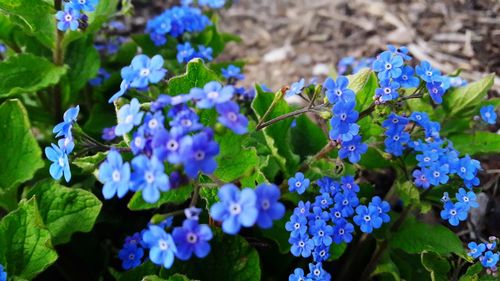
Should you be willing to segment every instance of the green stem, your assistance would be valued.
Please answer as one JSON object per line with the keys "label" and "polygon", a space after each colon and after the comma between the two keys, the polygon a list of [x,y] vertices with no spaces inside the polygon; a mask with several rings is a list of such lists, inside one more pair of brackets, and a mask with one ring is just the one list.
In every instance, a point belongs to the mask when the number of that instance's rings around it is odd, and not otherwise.
{"label": "green stem", "polygon": [[[56,42],[55,48],[53,54],[53,61],[56,66],[62,66],[64,63],[64,56],[63,43],[64,33],[56,29]],[[58,120],[62,117],[62,90],[61,85],[59,82],[54,88],[54,111],[55,119]],[[62,6],[62,0],[54,0],[54,6],[56,10],[61,10]]]}

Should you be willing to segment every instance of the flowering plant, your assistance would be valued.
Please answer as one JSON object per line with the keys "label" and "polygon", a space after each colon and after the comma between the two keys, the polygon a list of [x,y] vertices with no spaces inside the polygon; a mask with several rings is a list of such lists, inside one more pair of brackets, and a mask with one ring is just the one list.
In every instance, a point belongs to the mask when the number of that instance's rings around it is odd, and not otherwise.
{"label": "flowering plant", "polygon": [[254,87],[242,87],[244,62],[226,62],[219,58],[227,42],[240,40],[237,36],[219,31],[216,11],[231,4],[221,0],[182,1],[147,21],[142,34],[132,34],[121,21],[132,8],[129,2],[86,0],[56,1],[28,0],[17,5],[0,1],[0,17],[2,53],[0,64],[0,151],[0,281],[37,279],[151,280],[367,280],[371,278],[417,280],[463,280],[486,280],[496,274],[499,257],[496,237],[483,238],[483,234],[461,240],[456,231],[466,223],[472,224],[471,211],[481,207],[477,196],[485,170],[477,157],[499,152],[500,136],[489,131],[496,123],[496,99],[486,100],[494,75],[467,84],[458,74],[444,75],[427,61],[415,61],[406,47],[391,46],[372,58],[340,60],[336,76],[308,83],[303,79],[275,91],[257,83]]}

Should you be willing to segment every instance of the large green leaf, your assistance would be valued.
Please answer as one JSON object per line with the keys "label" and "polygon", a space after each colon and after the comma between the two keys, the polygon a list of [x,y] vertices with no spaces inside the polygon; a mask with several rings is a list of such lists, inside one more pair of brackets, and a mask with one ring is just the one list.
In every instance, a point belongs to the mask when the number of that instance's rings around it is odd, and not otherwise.
{"label": "large green leaf", "polygon": [[455,88],[443,96],[443,107],[450,116],[459,117],[470,117],[478,114],[481,102],[485,99],[487,92],[493,85],[495,74],[491,74],[478,81],[469,84],[463,87]]}
{"label": "large green leaf", "polygon": [[259,158],[258,157],[255,148],[249,148],[245,149],[243,146],[243,142],[248,136],[237,135],[230,131],[226,131],[224,135],[218,136],[217,134],[216,139],[220,147],[220,153],[216,158],[218,165],[215,174],[218,178],[225,182],[230,182],[242,177],[258,167]]}
{"label": "large green leaf", "polygon": [[313,155],[320,151],[327,143],[327,137],[321,128],[306,115],[300,115],[296,120],[296,124],[291,130],[291,137],[293,144],[293,150],[303,159],[307,158],[307,156]]}
{"label": "large green leaf", "polygon": [[46,180],[39,183],[28,192],[27,196],[30,197],[34,196],[38,204],[40,214],[44,222],[52,236],[52,241],[54,245],[65,243],[71,239],[71,235],[76,232],[87,232],[91,231],[99,214],[102,204],[96,196],[89,192],[79,188],[68,188],[57,183],[51,180]]}
{"label": "large green leaf", "polygon": [[75,100],[79,91],[84,87],[88,80],[96,76],[100,65],[100,59],[99,54],[94,47],[93,38],[92,36],[87,36],[76,41],[69,45],[66,54],[65,62],[69,65],[68,75],[70,86],[71,97],[64,97],[70,101]]}
{"label": "large green leaf", "polygon": [[167,203],[174,204],[179,204],[184,202],[190,198],[194,188],[190,185],[186,186],[181,187],[174,189],[172,189],[166,192],[161,192],[160,198],[156,203],[152,204],[145,202],[142,196],[142,192],[140,191],[136,192],[131,199],[128,204],[129,210],[145,210],[149,209],[158,208],[162,205]]}
{"label": "large green leaf", "polygon": [[171,270],[162,270],[160,276],[163,278],[170,276],[175,273],[185,274],[188,278],[198,280],[220,280],[243,281],[256,281],[261,280],[261,272],[258,252],[250,246],[247,241],[240,236],[225,235],[218,229],[213,229],[214,237],[210,242],[211,246],[211,251],[209,255],[203,259],[193,258],[188,261],[184,261],[176,260]]}
{"label": "large green leaf", "polygon": [[364,68],[355,74],[347,76],[349,80],[349,84],[348,88],[352,89],[356,94],[356,110],[360,112],[365,109],[369,107],[373,102],[375,91],[378,86],[377,78],[375,74],[368,68]]}
{"label": "large green leaf", "polygon": [[202,88],[206,83],[213,81],[217,81],[218,77],[216,73],[206,67],[203,63],[201,59],[192,59],[187,65],[187,70],[185,74],[174,77],[169,80],[168,89],[168,94],[172,96],[189,93],[193,87],[198,87]]}
{"label": "large green leaf", "polygon": [[55,11],[53,6],[50,2],[42,0],[24,0],[20,1],[14,0],[0,0],[0,12],[4,12],[11,16],[12,21],[16,24],[22,27],[25,32],[35,37],[43,44],[52,50],[55,45],[56,29]]}
{"label": "large green leaf", "polygon": [[[287,176],[296,172],[299,160],[299,157],[292,150],[291,144],[290,127],[293,119],[289,118],[280,121],[263,129],[266,143],[271,150],[271,153],[276,159]],[[258,86],[256,86],[256,96],[252,102],[251,106],[258,118],[262,118],[265,113],[274,101],[276,105],[271,111],[267,118],[269,120],[293,111],[283,98],[275,100],[276,95],[272,93],[266,93]]]}
{"label": "large green leaf", "polygon": [[[36,140],[30,130],[30,124],[27,113],[20,100],[8,100],[0,106],[0,139],[3,139],[0,143],[0,151],[2,151],[2,156],[0,156],[0,194],[8,191],[15,195],[17,185],[32,178],[37,170],[44,166],[41,156],[41,150],[38,145]],[[16,205],[15,196],[11,197],[14,202],[1,202],[5,200],[0,200],[0,206],[5,206],[9,208]],[[4,198],[4,194],[0,197]]]}
{"label": "large green leaf", "polygon": [[5,61],[0,63],[0,98],[3,98],[17,94],[35,92],[57,83],[58,83],[62,75],[66,74],[66,67],[60,66],[56,66],[44,58],[35,56],[30,54],[22,54],[10,57]]}
{"label": "large green leaf", "polygon": [[459,134],[453,135],[448,138],[454,143],[454,148],[458,150],[461,154],[469,154],[473,155],[485,153],[500,153],[500,135],[495,133],[484,131],[479,131],[473,134]]}
{"label": "large green leaf", "polygon": [[57,254],[51,243],[50,231],[46,228],[38,211],[36,199],[20,202],[19,208],[5,216],[0,223],[0,263],[4,265],[9,276],[14,276],[25,279],[31,279],[51,265],[57,258]]}
{"label": "large green leaf", "polygon": [[443,255],[448,255],[453,253],[462,257],[466,258],[466,253],[460,239],[449,229],[441,225],[431,225],[421,222],[420,222],[413,218],[408,218],[402,225],[389,241],[391,247],[399,249],[411,254],[419,254],[424,251],[428,251]]}
{"label": "large green leaf", "polygon": [[449,280],[448,276],[448,272],[449,272],[451,268],[449,262],[444,258],[434,253],[424,251],[421,255],[421,261],[423,266],[429,271],[430,275],[432,281],[444,281]]}

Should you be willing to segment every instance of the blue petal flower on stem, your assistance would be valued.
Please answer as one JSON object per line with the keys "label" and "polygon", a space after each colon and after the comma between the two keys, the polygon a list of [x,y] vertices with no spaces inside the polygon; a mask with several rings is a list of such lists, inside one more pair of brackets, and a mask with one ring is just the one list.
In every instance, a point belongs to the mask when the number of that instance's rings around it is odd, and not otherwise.
{"label": "blue petal flower on stem", "polygon": [[149,258],[154,264],[161,265],[166,268],[171,268],[174,261],[175,255],[177,249],[171,235],[165,232],[165,230],[158,226],[154,225],[150,225],[148,230],[144,232],[142,237],[149,249]]}
{"label": "blue petal flower on stem", "polygon": [[264,229],[271,228],[274,220],[279,220],[284,216],[285,212],[285,206],[278,201],[281,195],[279,188],[273,184],[261,184],[256,187],[255,192],[257,196],[257,203],[256,203],[259,213],[257,220],[258,226]]}
{"label": "blue petal flower on stem", "polygon": [[209,254],[211,247],[208,241],[212,239],[213,235],[211,230],[209,226],[205,224],[198,224],[197,220],[190,219],[186,219],[183,223],[182,227],[178,227],[174,228],[172,235],[176,245],[177,249],[176,257],[182,260],[186,260],[190,259],[193,253],[196,257],[200,258],[204,258]]}
{"label": "blue petal flower on stem", "polygon": [[51,147],[46,147],[45,150],[46,157],[53,162],[50,167],[49,171],[52,178],[58,180],[64,175],[66,182],[69,182],[71,178],[71,173],[67,154],[58,146],[54,144],[51,144]]}
{"label": "blue petal flower on stem", "polygon": [[123,198],[129,189],[130,179],[130,167],[129,163],[123,163],[120,153],[115,150],[110,150],[107,156],[107,160],[100,165],[99,170],[99,174],[98,178],[104,184],[102,192],[105,199],[110,199],[116,195],[119,198]]}
{"label": "blue petal flower on stem", "polygon": [[128,270],[136,267],[140,265],[141,264],[141,260],[144,255],[144,250],[136,244],[132,244],[126,243],[123,248],[119,251],[118,256],[122,261],[122,265],[123,269]]}
{"label": "blue petal flower on stem", "polygon": [[346,76],[339,76],[336,81],[329,77],[325,81],[323,85],[327,97],[330,103],[334,104],[340,101],[345,102],[355,101],[355,94],[352,90],[347,88],[349,81]]}
{"label": "blue petal flower on stem", "polygon": [[169,178],[164,171],[164,165],[154,155],[150,159],[144,155],[139,155],[132,160],[133,173],[131,177],[132,184],[131,189],[135,191],[141,190],[143,199],[149,203],[156,203],[160,197],[160,191],[166,192],[166,191],[170,190],[170,183]]}
{"label": "blue petal flower on stem", "polygon": [[184,166],[185,172],[189,177],[194,178],[201,172],[206,174],[210,174],[214,172],[217,166],[217,163],[214,158],[219,154],[219,145],[205,131],[192,136],[185,136],[181,141],[180,153]]}
{"label": "blue petal flower on stem", "polygon": [[127,104],[121,107],[118,112],[118,124],[115,128],[115,134],[118,136],[122,136],[132,130],[134,126],[140,125],[144,112],[140,112],[140,105],[138,100],[135,98],[131,100],[130,104]]}
{"label": "blue petal flower on stem", "polygon": [[233,131],[234,133],[242,135],[248,132],[248,125],[249,121],[245,116],[239,113],[240,109],[238,105],[235,102],[229,101],[224,103],[216,105],[216,109],[219,114],[218,121],[225,126]]}
{"label": "blue petal flower on stem", "polygon": [[66,5],[64,9],[64,11],[58,11],[55,16],[58,21],[57,26],[58,30],[63,31],[65,31],[69,29],[73,31],[77,30],[79,26],[79,20],[81,16],[79,10],[78,10],[74,8],[70,6],[72,5]]}
{"label": "blue petal flower on stem", "polygon": [[290,87],[285,93],[285,97],[288,98],[301,93],[303,88],[304,88],[305,81],[303,78],[297,82],[294,82]]}
{"label": "blue petal flower on stem", "polygon": [[496,123],[497,115],[495,111],[495,107],[492,105],[489,105],[481,107],[480,112],[480,113],[482,120],[491,125],[497,124]]}

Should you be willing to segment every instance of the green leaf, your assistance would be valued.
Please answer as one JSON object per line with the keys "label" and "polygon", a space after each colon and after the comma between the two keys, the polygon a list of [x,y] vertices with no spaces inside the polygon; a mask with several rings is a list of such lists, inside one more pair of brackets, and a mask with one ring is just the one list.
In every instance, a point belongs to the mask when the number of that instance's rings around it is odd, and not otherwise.
{"label": "green leaf", "polygon": [[52,236],[52,241],[54,245],[66,243],[71,240],[71,235],[76,232],[88,232],[92,230],[101,209],[102,204],[96,196],[89,192],[79,188],[69,188],[61,185],[51,180],[46,180],[39,183],[29,191],[27,196],[36,198],[40,214],[44,222]]}
{"label": "green leaf", "polygon": [[[290,127],[293,119],[288,118],[267,127],[263,130],[266,143],[271,150],[271,154],[275,157],[277,161],[284,170],[286,177],[296,172],[299,160],[299,157],[292,150],[290,137]],[[252,102],[251,106],[259,120],[264,115],[275,99],[275,94],[263,92],[261,88],[257,85],[256,88],[256,96]],[[283,98],[275,101],[276,105],[267,118],[269,120],[293,111]]]}
{"label": "green leaf", "polygon": [[345,252],[347,248],[347,244],[343,242],[344,243],[339,244],[333,243],[330,247],[330,256],[328,259],[328,261],[338,260],[344,253]]}
{"label": "green leaf", "polygon": [[162,205],[167,203],[174,204],[179,204],[184,202],[190,198],[194,188],[190,185],[185,186],[174,189],[172,189],[166,192],[161,192],[160,198],[156,203],[152,204],[145,202],[142,196],[142,191],[136,192],[131,199],[128,204],[128,208],[135,211],[138,210],[145,210],[149,209],[158,208]]}
{"label": "green leaf", "polygon": [[53,50],[55,45],[56,29],[55,11],[53,6],[50,2],[41,0],[24,0],[20,1],[12,0],[0,0],[0,10],[11,16],[13,22],[23,28],[26,33],[35,37],[43,44]]}
{"label": "green leaf", "polygon": [[68,76],[70,84],[71,96],[66,98],[70,100],[70,102],[74,100],[78,97],[78,93],[86,84],[88,80],[96,76],[98,72],[100,64],[100,59],[99,54],[93,45],[94,43],[92,36],[87,36],[76,41],[70,44],[66,52],[65,61],[69,65]]}
{"label": "green leaf", "polygon": [[430,272],[431,280],[434,281],[445,281],[449,280],[447,275],[451,268],[449,262],[444,258],[434,253],[425,251],[421,255],[421,261],[423,266]]}
{"label": "green leaf", "polygon": [[478,81],[469,84],[463,87],[455,88],[443,96],[443,107],[449,116],[460,117],[470,117],[478,114],[480,104],[486,97],[487,92],[493,85],[495,74],[491,74]]}
{"label": "green leaf", "polygon": [[399,274],[399,270],[395,263],[393,262],[388,254],[385,254],[382,259],[375,269],[371,276],[371,277],[379,275],[387,275],[392,276],[393,280],[398,281],[402,280],[401,279]]}
{"label": "green leaf", "polygon": [[414,184],[414,183],[410,181],[407,181],[402,183],[398,182],[395,182],[396,186],[396,190],[399,196],[406,206],[410,204],[417,204],[417,206],[420,202],[420,194],[418,189]]}
{"label": "green leaf", "polygon": [[201,59],[192,59],[187,65],[187,70],[185,74],[174,77],[169,80],[168,87],[168,95],[175,96],[181,94],[185,94],[189,93],[192,88],[197,87],[202,88],[207,83],[213,81],[218,81],[218,77],[216,73],[206,67],[203,63]]}
{"label": "green leaf", "polygon": [[368,108],[372,104],[375,93],[376,88],[378,88],[378,81],[376,75],[368,68],[364,68],[355,74],[347,76],[349,80],[349,84],[348,88],[352,89],[356,94],[356,111],[360,112]]}
{"label": "green leaf", "polygon": [[486,131],[479,131],[473,134],[458,134],[450,136],[449,139],[454,143],[454,148],[462,154],[467,154],[474,155],[478,154],[497,153],[500,151],[500,136],[499,134]]}
{"label": "green leaf", "polygon": [[103,162],[106,158],[107,156],[107,152],[99,152],[94,155],[76,158],[71,163],[80,168],[86,173],[94,173],[102,161]]}
{"label": "green leaf", "polygon": [[200,196],[206,203],[206,207],[207,211],[210,211],[211,206],[217,202],[218,200],[218,188],[207,187],[203,187],[203,185],[200,189]]}
{"label": "green leaf", "polygon": [[249,173],[258,166],[259,159],[256,152],[255,148],[248,148],[246,150],[243,146],[243,141],[248,137],[244,135],[237,135],[230,131],[226,131],[225,135],[217,135],[216,139],[220,147],[220,153],[216,158],[218,165],[214,175],[225,182],[231,182]]}
{"label": "green leaf", "polygon": [[411,254],[419,254],[424,251],[428,251],[443,255],[448,255],[453,253],[464,258],[467,256],[461,241],[451,230],[441,225],[431,225],[421,222],[420,222],[413,218],[408,218],[402,225],[389,241],[391,247],[399,249]]}
{"label": "green leaf", "polygon": [[247,281],[261,280],[261,272],[258,252],[250,246],[247,241],[240,236],[236,235],[225,235],[218,229],[213,229],[214,237],[210,242],[211,246],[211,251],[209,255],[202,259],[192,259],[188,261],[175,260],[173,267],[169,270],[162,269],[160,277],[164,278],[170,276],[175,273],[180,273],[186,275],[189,279],[204,280],[220,280]]}
{"label": "green leaf", "polygon": [[327,143],[327,138],[323,130],[306,115],[300,115],[296,120],[296,126],[291,129],[291,137],[293,145],[293,150],[303,159],[310,155],[313,155],[320,151]]}
{"label": "green leaf", "polygon": [[23,182],[32,178],[37,170],[41,168],[44,164],[41,158],[41,150],[38,145],[36,140],[30,130],[30,124],[26,110],[19,100],[9,100],[0,105],[0,120],[2,120],[0,124],[0,151],[2,151],[2,155],[0,163],[0,190],[14,187]]}
{"label": "green leaf", "polygon": [[479,275],[483,269],[482,263],[478,262],[468,268],[464,275],[461,276],[459,280],[462,281],[478,281],[479,279]]}
{"label": "green leaf", "polygon": [[52,245],[50,233],[46,228],[39,213],[35,199],[21,202],[18,208],[3,218],[0,222],[0,262],[4,265],[9,276],[27,279],[31,279],[55,262],[57,258],[57,254]]}
{"label": "green leaf", "polygon": [[60,66],[56,66],[44,58],[35,56],[30,54],[21,54],[19,55],[11,56],[5,61],[0,63],[0,86],[0,98],[3,98],[18,94],[35,92],[55,84],[59,82],[60,78],[66,73],[66,67]]}

